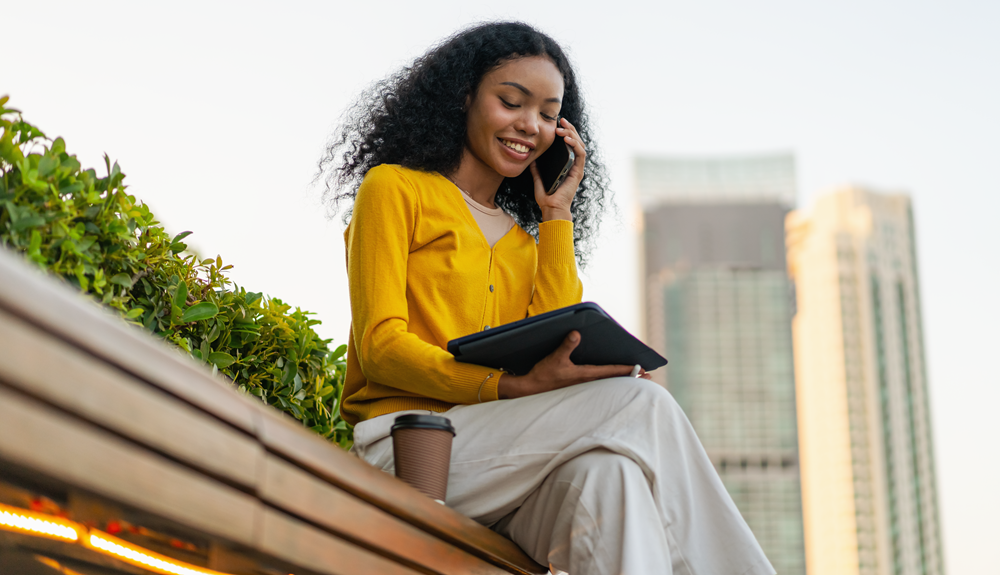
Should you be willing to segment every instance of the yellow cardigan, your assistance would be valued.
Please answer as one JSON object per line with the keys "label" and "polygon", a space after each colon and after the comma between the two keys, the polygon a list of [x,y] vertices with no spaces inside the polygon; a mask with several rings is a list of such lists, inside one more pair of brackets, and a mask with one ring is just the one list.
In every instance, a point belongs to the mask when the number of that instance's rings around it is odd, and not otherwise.
{"label": "yellow cardigan", "polygon": [[412,409],[444,411],[455,405],[497,400],[497,385],[502,373],[490,368],[457,362],[446,349],[449,340],[580,302],[583,294],[575,263],[572,221],[558,220],[541,223],[538,243],[517,225],[490,248],[457,187],[442,175],[381,164],[368,172],[356,197],[351,222],[345,233],[352,318],[345,383],[341,408],[342,417],[351,424],[387,413]]}

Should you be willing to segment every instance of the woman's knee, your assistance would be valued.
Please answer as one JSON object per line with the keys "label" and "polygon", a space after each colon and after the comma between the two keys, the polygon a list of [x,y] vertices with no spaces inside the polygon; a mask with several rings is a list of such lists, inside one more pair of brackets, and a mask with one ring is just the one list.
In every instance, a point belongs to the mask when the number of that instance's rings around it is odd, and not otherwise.
{"label": "woman's knee", "polygon": [[635,478],[645,477],[639,465],[630,457],[602,448],[588,451],[570,459],[553,471],[554,479],[571,483],[582,489],[586,484],[595,482],[600,485],[606,486],[610,483],[626,483]]}
{"label": "woman's knee", "polygon": [[640,378],[622,377],[617,377],[598,381],[592,383],[603,387],[610,395],[628,398],[629,402],[639,402],[657,409],[664,409],[672,410],[679,409],[677,402],[669,392],[662,386],[652,381]]}

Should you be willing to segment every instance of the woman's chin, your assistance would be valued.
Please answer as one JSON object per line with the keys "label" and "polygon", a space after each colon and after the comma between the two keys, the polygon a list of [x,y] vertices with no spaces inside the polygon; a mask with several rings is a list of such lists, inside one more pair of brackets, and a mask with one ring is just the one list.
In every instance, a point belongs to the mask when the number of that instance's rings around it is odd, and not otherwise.
{"label": "woman's chin", "polygon": [[529,169],[530,161],[526,161],[522,163],[517,163],[505,162],[495,167],[495,168],[498,173],[506,178],[515,178],[521,175]]}

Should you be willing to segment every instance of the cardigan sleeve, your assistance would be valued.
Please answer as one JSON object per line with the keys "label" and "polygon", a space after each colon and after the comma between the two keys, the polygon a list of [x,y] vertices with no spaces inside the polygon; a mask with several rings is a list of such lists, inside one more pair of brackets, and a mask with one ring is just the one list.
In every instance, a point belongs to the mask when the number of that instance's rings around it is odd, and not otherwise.
{"label": "cardigan sleeve", "polygon": [[494,369],[457,362],[447,350],[427,342],[408,330],[407,281],[407,264],[414,231],[420,212],[419,198],[412,184],[391,166],[380,166],[369,171],[358,192],[347,237],[348,269],[353,335],[361,370],[367,380],[414,394],[456,404],[468,404],[497,399],[497,384],[501,373]]}
{"label": "cardigan sleeve", "polygon": [[573,222],[565,220],[552,220],[539,224],[539,240],[537,246],[538,259],[534,282],[534,291],[528,311],[529,317],[582,302],[583,288],[577,272],[573,236]]}

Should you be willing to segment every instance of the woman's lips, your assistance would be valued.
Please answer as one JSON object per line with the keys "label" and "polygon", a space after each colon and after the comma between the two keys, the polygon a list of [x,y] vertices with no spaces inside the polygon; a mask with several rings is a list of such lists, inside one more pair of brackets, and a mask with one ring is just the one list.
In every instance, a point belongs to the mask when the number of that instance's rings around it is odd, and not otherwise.
{"label": "woman's lips", "polygon": [[497,138],[498,141],[503,149],[512,157],[522,161],[527,159],[530,155],[532,149],[522,144],[501,138]]}

